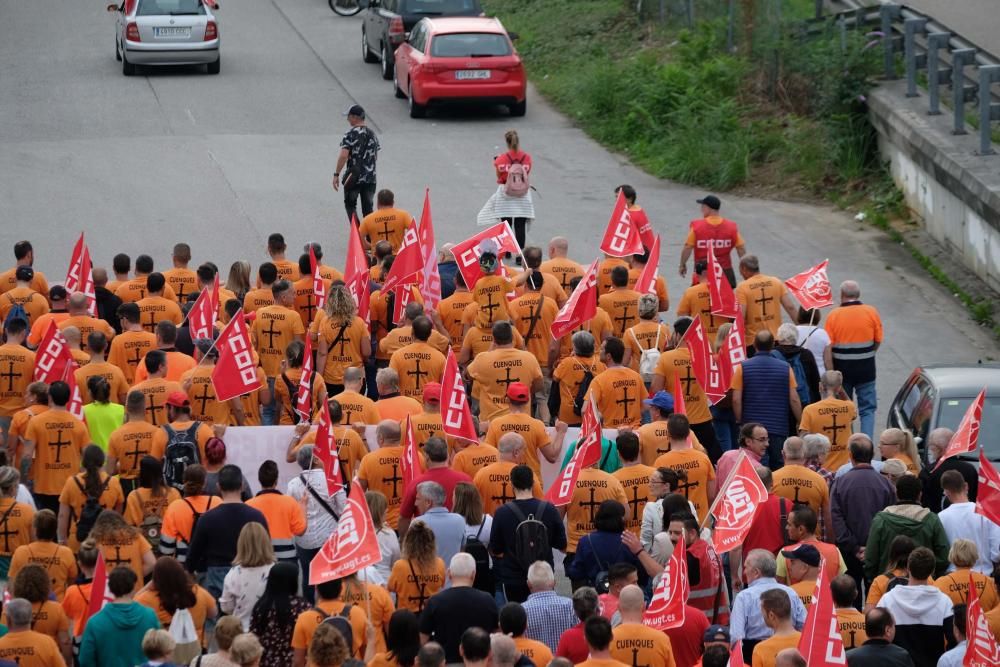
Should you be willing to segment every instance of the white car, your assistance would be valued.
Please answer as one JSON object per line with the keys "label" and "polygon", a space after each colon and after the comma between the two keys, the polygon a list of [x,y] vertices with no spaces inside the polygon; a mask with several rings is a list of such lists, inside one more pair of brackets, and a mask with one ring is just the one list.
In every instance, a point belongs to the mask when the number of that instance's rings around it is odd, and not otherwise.
{"label": "white car", "polygon": [[208,74],[218,74],[221,68],[220,45],[220,30],[212,8],[218,9],[218,3],[207,0],[124,0],[121,5],[108,5],[107,9],[116,15],[115,53],[122,66],[123,75],[130,76],[135,74],[136,66],[181,65],[206,65]]}

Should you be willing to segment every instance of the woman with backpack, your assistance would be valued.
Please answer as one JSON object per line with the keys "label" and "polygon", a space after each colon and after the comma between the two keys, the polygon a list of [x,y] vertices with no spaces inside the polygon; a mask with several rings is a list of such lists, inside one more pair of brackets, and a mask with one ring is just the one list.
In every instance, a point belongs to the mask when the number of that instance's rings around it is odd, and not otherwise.
{"label": "woman with backpack", "polygon": [[220,497],[205,492],[206,472],[202,465],[193,464],[186,467],[183,474],[183,497],[171,503],[164,513],[160,539],[160,554],[175,556],[180,563],[186,562],[189,543],[192,538],[195,526],[201,515],[220,505],[222,501]]}
{"label": "woman with backpack", "polygon": [[252,611],[257,602],[264,593],[269,573],[276,561],[275,555],[268,531],[260,523],[250,522],[243,526],[238,539],[236,555],[232,567],[225,577],[222,594],[219,600],[220,607],[224,613],[234,615],[239,618],[245,631],[249,630]]}
{"label": "woman with backpack", "polygon": [[396,596],[396,609],[409,609],[418,615],[422,611],[428,599],[444,587],[446,572],[445,562],[437,555],[435,533],[424,523],[419,521],[412,524],[405,534],[402,546],[402,559],[396,562],[392,569],[387,586],[388,590]]}
{"label": "woman with backpack", "polygon": [[492,572],[492,562],[488,550],[493,521],[493,516],[484,513],[483,499],[474,484],[460,481],[454,488],[452,511],[465,519],[466,524],[463,551],[471,554],[476,561],[476,575],[474,587],[492,594],[496,591]]}
{"label": "woman with backpack", "polygon": [[333,285],[329,289],[325,305],[310,329],[318,335],[314,343],[315,359],[315,372],[320,375],[325,383],[327,396],[334,397],[344,391],[344,370],[349,367],[364,367],[367,360],[373,353],[371,336],[366,321],[359,317],[356,304],[348,289],[342,285]]}
{"label": "woman with backpack", "polygon": [[63,609],[73,626],[71,634],[74,654],[78,654],[87,618],[91,594],[93,577],[97,562],[98,552],[96,543],[91,537],[83,541],[77,554],[77,560],[80,570],[80,576],[76,582],[67,588],[62,604]]}
{"label": "woman with backpack", "polygon": [[293,631],[299,615],[312,607],[299,593],[299,569],[297,565],[287,562],[279,562],[274,565],[269,572],[264,592],[254,607],[251,616],[250,631],[263,640],[263,655],[260,662],[261,667],[286,667],[293,662],[294,652],[291,646]]}
{"label": "woman with backpack", "polygon": [[138,530],[126,523],[124,519],[118,512],[111,510],[103,510],[95,522],[90,534],[102,554],[109,572],[118,566],[128,566],[137,576],[135,588],[138,592],[141,583],[153,570],[156,560],[149,544]]}
{"label": "woman with backpack", "polygon": [[639,322],[625,331],[623,339],[625,346],[624,365],[641,374],[647,389],[651,386],[653,372],[661,354],[665,351],[670,341],[670,328],[658,320],[659,312],[659,299],[653,294],[642,294],[638,300],[638,312]]}
{"label": "woman with backpack", "polygon": [[897,535],[890,543],[889,547],[888,566],[886,572],[874,578],[869,588],[864,606],[864,612],[876,607],[883,596],[893,587],[900,584],[905,585],[908,581],[908,558],[917,545],[911,537],[904,535]]}
{"label": "woman with backpack", "polygon": [[[135,597],[135,601],[155,611],[162,626],[169,629],[171,636],[178,642],[174,652],[174,660],[179,663],[188,663],[202,653],[206,620],[215,618],[218,612],[215,600],[207,590],[196,584],[191,576],[175,558],[161,557],[154,566],[150,583],[143,587]],[[182,633],[181,629],[188,624],[192,624],[196,635],[196,641],[183,642],[191,636]]]}
{"label": "woman with backpack", "polygon": [[[48,574],[40,565],[30,564],[21,569],[13,581],[10,593],[12,598],[22,598],[31,603],[32,613],[32,630],[49,636],[57,643],[67,664],[72,664],[71,643],[69,632],[69,620],[61,605],[51,598],[51,585]],[[5,612],[0,619],[0,623],[9,626]]]}
{"label": "woman with backpack", "polygon": [[87,538],[102,510],[110,509],[120,513],[124,504],[124,496],[118,479],[104,472],[105,454],[99,446],[92,444],[84,448],[81,464],[83,471],[67,479],[59,498],[58,529],[59,540],[75,552],[83,540]]}
{"label": "woman with backpack", "polygon": [[[526,244],[526,232],[528,223],[535,218],[529,175],[532,170],[532,156],[521,149],[519,137],[515,129],[505,132],[506,152],[495,157],[493,162],[498,188],[480,212],[478,216],[478,225],[485,226],[495,224],[501,220],[510,221],[519,247],[523,250]],[[518,266],[522,263],[519,256],[517,260]]]}
{"label": "woman with backpack", "polygon": [[140,485],[126,498],[125,521],[140,530],[153,550],[154,554],[158,556],[164,514],[169,504],[181,498],[178,490],[164,483],[162,465],[158,459],[148,455],[141,458],[138,481]]}

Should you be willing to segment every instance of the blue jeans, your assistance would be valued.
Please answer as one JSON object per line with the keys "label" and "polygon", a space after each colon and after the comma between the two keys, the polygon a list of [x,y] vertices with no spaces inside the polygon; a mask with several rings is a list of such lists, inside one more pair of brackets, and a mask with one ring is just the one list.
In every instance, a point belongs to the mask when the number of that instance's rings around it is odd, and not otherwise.
{"label": "blue jeans", "polygon": [[872,381],[859,384],[851,384],[845,379],[843,389],[852,401],[857,393],[857,404],[860,421],[860,431],[874,440],[874,427],[877,404],[876,381]]}
{"label": "blue jeans", "polygon": [[231,568],[230,566],[208,566],[202,578],[201,585],[217,600],[220,598],[223,590],[224,580]]}
{"label": "blue jeans", "polygon": [[269,391],[272,398],[270,405],[261,406],[261,424],[267,426],[278,424],[276,408],[274,400],[275,378],[269,377],[267,380]]}
{"label": "blue jeans", "polygon": [[738,436],[739,430],[736,425],[733,410],[725,408],[718,408],[714,406],[710,406],[710,411],[713,417],[713,425],[721,448],[723,452],[738,448]]}

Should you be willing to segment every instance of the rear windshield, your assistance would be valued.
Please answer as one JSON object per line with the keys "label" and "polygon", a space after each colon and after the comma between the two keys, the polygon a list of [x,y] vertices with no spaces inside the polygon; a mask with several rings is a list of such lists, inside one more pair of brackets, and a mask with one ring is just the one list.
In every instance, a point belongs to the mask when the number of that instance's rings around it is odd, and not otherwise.
{"label": "rear windshield", "polygon": [[[953,430],[957,428],[974,397],[968,396],[959,398],[951,397],[943,398],[940,403],[937,426],[949,428]],[[1000,432],[1000,397],[987,394],[981,419],[980,434],[988,436]],[[1000,440],[994,437],[980,437],[980,442],[984,447],[990,460],[1000,460]],[[971,460],[979,460],[976,452],[961,457]]]}
{"label": "rear windshield", "polygon": [[463,14],[478,13],[481,9],[478,0],[406,0],[404,12],[409,13],[433,16],[434,15]]}
{"label": "rear windshield", "polygon": [[139,0],[137,11],[137,16],[178,15],[205,15],[206,12],[201,0]]}
{"label": "rear windshield", "polygon": [[489,33],[454,33],[434,36],[431,47],[431,55],[441,57],[476,57],[505,56],[511,54],[510,44],[504,35]]}

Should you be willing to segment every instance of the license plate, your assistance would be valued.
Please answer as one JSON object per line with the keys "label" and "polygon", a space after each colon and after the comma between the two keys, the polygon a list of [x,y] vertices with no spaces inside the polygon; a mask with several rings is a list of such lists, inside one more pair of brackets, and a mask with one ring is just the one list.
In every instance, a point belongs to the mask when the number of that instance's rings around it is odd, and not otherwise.
{"label": "license plate", "polygon": [[190,27],[154,27],[154,37],[177,37],[190,38]]}
{"label": "license plate", "polygon": [[491,76],[491,70],[460,70],[456,72],[456,79],[465,80],[474,80],[489,79]]}

